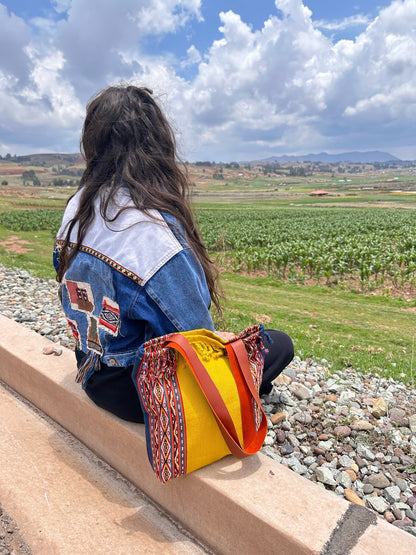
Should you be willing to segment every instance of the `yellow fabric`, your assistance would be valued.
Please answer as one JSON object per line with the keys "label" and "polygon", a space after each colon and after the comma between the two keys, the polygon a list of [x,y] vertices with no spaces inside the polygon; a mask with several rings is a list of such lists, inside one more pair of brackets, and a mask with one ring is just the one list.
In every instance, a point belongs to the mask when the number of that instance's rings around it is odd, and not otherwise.
{"label": "yellow fabric", "polygon": [[[177,352],[177,377],[182,395],[185,420],[187,441],[186,450],[187,455],[186,472],[190,472],[221,458],[230,452],[209,406],[185,359]],[[243,442],[241,411],[237,387],[225,351],[224,340],[214,333],[206,330],[195,330],[182,333],[192,345],[220,392],[234,422],[235,427],[241,443]]]}

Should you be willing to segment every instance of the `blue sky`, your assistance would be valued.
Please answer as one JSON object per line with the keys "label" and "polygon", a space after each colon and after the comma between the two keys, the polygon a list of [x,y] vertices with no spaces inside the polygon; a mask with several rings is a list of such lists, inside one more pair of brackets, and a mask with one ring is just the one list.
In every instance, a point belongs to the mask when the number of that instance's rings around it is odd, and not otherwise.
{"label": "blue sky", "polygon": [[362,150],[385,150],[404,159],[416,159],[416,140],[414,134],[416,119],[416,0],[386,0],[347,2],[316,0],[258,0],[254,2],[230,0],[0,0],[0,154],[20,154],[36,152],[77,152],[86,102],[97,90],[121,81],[150,86],[158,96],[176,131],[182,156],[189,160],[250,160],[281,154]]}

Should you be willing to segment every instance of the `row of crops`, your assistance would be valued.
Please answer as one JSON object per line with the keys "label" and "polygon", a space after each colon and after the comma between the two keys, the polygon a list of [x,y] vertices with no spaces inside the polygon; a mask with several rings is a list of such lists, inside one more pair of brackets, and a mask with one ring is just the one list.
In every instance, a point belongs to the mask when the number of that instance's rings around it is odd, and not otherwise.
{"label": "row of crops", "polygon": [[[414,284],[416,279],[416,213],[412,210],[365,208],[306,208],[242,209],[232,208],[197,211],[203,239],[213,253],[221,254],[220,259],[235,271],[262,272],[279,279],[312,280],[334,283],[347,279],[358,279],[363,287],[376,286],[387,284],[401,287]],[[37,209],[5,212],[0,214],[0,225],[14,231],[35,231],[48,228],[54,235],[59,227],[63,210]]]}
{"label": "row of crops", "polygon": [[63,211],[56,209],[35,209],[31,210],[7,211],[0,213],[0,225],[8,229],[16,232],[21,231],[29,231],[50,230],[55,235],[59,227],[62,219]]}
{"label": "row of crops", "polygon": [[226,260],[235,271],[261,271],[280,279],[292,278],[298,281],[313,280],[332,283],[347,279],[358,279],[363,287],[379,286],[387,283],[399,287],[416,282],[416,214],[413,210],[348,208],[326,208],[277,209],[263,210],[249,209],[240,211],[234,210],[202,210],[199,214],[201,230],[207,245],[214,245],[212,250],[223,253]]}

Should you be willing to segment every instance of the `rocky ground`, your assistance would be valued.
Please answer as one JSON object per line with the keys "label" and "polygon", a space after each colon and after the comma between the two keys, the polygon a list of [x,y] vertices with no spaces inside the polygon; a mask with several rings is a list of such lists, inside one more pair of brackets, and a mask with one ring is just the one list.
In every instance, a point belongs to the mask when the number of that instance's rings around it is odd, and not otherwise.
{"label": "rocky ground", "polygon": [[[294,471],[354,503],[365,506],[394,525],[416,536],[416,388],[375,374],[364,375],[350,368],[332,374],[326,361],[300,360],[297,356],[292,363],[277,380],[273,391],[262,399],[269,423],[268,433],[262,451]],[[34,278],[24,270],[11,271],[0,266],[0,312],[52,340],[58,349],[61,345],[74,348],[57,298],[57,284],[53,281]],[[0,542],[0,555],[8,553]]]}

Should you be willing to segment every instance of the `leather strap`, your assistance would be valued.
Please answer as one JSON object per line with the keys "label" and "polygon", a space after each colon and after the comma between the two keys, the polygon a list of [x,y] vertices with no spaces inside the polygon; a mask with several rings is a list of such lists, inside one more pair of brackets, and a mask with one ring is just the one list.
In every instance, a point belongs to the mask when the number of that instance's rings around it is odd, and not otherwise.
{"label": "leather strap", "polygon": [[[218,389],[190,343],[183,335],[177,334],[170,338],[166,346],[175,349],[185,358],[205,397],[212,410],[225,441],[232,454],[240,459],[257,452],[262,445],[267,431],[267,421],[257,392],[252,377],[245,347],[241,339],[225,345],[230,361],[233,374],[236,379],[242,407],[242,415],[244,446],[240,442],[233,420]],[[263,415],[261,425],[257,431],[255,427],[254,417],[252,413],[253,407],[247,404],[247,399],[252,396],[261,409]]]}

